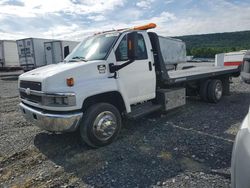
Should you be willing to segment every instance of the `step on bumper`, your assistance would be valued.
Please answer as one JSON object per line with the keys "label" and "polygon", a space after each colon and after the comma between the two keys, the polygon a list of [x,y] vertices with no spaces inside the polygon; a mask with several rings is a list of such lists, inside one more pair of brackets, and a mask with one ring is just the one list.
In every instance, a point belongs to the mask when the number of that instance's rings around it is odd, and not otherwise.
{"label": "step on bumper", "polygon": [[19,106],[26,120],[33,123],[40,128],[51,132],[72,132],[76,130],[82,118],[83,113],[81,112],[77,112],[64,114],[58,113],[47,113],[40,110],[34,109],[20,102]]}

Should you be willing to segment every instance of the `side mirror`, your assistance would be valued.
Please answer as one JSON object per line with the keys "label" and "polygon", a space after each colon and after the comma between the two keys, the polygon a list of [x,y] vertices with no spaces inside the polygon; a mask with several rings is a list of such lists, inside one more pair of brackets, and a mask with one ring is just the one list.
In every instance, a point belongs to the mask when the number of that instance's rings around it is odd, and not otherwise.
{"label": "side mirror", "polygon": [[110,73],[115,73],[115,75],[111,77],[117,79],[117,73],[115,72],[123,68],[132,63],[133,63],[137,56],[138,37],[138,36],[137,32],[132,32],[127,34],[127,49],[128,61],[120,65],[114,65],[114,63],[110,63],[109,66]]}
{"label": "side mirror", "polygon": [[127,45],[128,51],[127,49],[128,53],[128,59],[134,61],[136,59],[137,55],[138,40],[138,36],[137,32],[130,32],[132,33],[128,33],[127,36]]}

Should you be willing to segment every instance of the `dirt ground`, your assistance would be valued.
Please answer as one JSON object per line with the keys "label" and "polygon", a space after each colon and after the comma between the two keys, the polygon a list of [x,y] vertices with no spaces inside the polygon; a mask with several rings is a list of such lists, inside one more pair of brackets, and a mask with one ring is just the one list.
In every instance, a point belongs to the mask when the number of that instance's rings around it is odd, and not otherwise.
{"label": "dirt ground", "polygon": [[239,82],[239,79],[233,79],[234,83],[231,86],[231,95],[223,98],[219,104],[208,104],[201,101],[197,98],[189,98],[185,107],[163,114],[157,113],[135,121],[126,121],[118,139],[110,145],[99,149],[92,149],[81,143],[77,133],[53,134],[41,130],[34,125],[26,122],[19,111],[18,105],[19,101],[17,86],[17,75],[8,73],[0,73],[0,187],[198,187],[230,187],[230,163],[233,144],[235,136],[244,117],[248,111],[250,103],[250,86]]}

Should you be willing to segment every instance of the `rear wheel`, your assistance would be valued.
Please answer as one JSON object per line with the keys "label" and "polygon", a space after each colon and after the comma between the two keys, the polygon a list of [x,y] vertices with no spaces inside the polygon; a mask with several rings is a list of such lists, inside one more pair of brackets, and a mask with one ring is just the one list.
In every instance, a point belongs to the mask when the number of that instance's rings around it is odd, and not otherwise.
{"label": "rear wheel", "polygon": [[114,141],[117,137],[121,128],[121,117],[119,112],[116,107],[110,104],[106,103],[98,103],[88,108],[84,116],[80,126],[80,133],[82,140],[90,146],[95,148],[104,146],[109,144]]}
{"label": "rear wheel", "polygon": [[223,86],[221,80],[213,80],[209,83],[208,88],[208,101],[212,103],[216,103],[219,102],[222,97],[223,93]]}
{"label": "rear wheel", "polygon": [[208,86],[211,81],[212,80],[207,80],[205,81],[201,84],[199,93],[202,100],[204,101],[208,101]]}

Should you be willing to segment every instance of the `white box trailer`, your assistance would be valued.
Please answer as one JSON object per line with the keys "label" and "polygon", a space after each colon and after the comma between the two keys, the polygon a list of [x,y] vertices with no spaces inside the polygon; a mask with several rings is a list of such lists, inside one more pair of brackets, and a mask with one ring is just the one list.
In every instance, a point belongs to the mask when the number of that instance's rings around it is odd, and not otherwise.
{"label": "white box trailer", "polygon": [[68,54],[72,52],[72,51],[79,43],[80,42],[72,41],[62,41],[61,40],[57,41],[45,42],[44,45],[45,57],[46,63],[47,65],[51,64],[55,64],[63,61],[63,60]]}
{"label": "white box trailer", "polygon": [[187,59],[186,56],[186,47],[185,43],[181,40],[173,38],[167,37],[159,36],[159,41],[160,47],[164,62],[165,62],[167,69],[171,69],[176,66],[180,63],[185,63]]}
{"label": "white box trailer", "polygon": [[238,66],[242,64],[244,56],[245,56],[247,50],[243,50],[241,51],[233,52],[225,53],[224,58],[224,66]]}
{"label": "white box trailer", "polygon": [[245,55],[247,50],[243,50],[239,51],[226,53],[216,54],[215,59],[215,66],[237,66],[242,65],[243,60],[244,56]]}
{"label": "white box trailer", "polygon": [[221,54],[216,54],[215,57],[215,66],[219,67],[223,67],[224,65],[224,59],[225,53],[219,53]]}
{"label": "white box trailer", "polygon": [[46,65],[45,55],[44,48],[44,42],[48,42],[53,40],[49,39],[31,38],[24,38],[26,39],[21,39],[16,41],[18,50],[19,57],[19,61],[22,68],[26,71],[39,67]]}
{"label": "white box trailer", "polygon": [[17,48],[16,41],[10,40],[0,40],[0,66],[3,67],[9,68],[10,67],[20,67],[19,62],[18,53]]}

